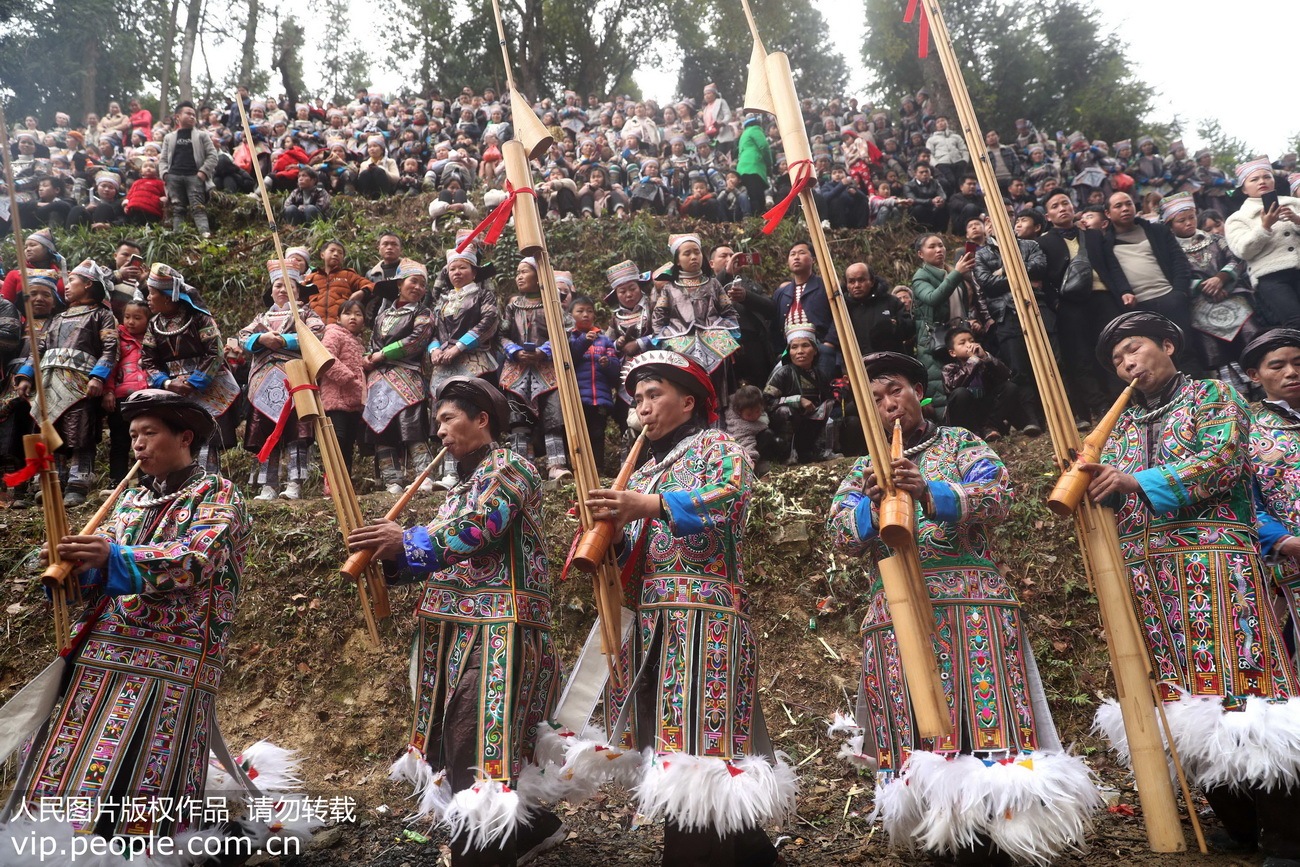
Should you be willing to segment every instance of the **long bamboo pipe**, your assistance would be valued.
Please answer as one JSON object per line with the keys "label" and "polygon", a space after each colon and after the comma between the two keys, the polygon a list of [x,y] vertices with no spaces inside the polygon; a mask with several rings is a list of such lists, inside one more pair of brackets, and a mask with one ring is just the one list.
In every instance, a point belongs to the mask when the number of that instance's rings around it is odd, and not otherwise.
{"label": "long bamboo pipe", "polygon": [[[597,522],[581,536],[571,559],[572,564],[581,571],[591,574],[596,572],[608,553],[615,530],[613,521],[603,520]],[[639,464],[643,445],[648,438],[644,428],[631,447],[627,457],[611,487],[615,491],[625,490],[632,473]]]}
{"label": "long bamboo pipe", "polygon": [[[384,515],[383,520],[392,522],[396,520],[406,508],[417,492],[419,488],[443,462],[448,450],[444,446],[409,485]],[[371,566],[375,555],[375,548],[362,548],[351,553],[341,568],[341,574],[355,580],[359,579],[363,572]]]}
{"label": "long bamboo pipe", "polygon": [[[1185,851],[1186,847],[1165,754],[1157,728],[1155,706],[1148,681],[1149,659],[1131,600],[1128,573],[1121,554],[1115,515],[1085,497],[1076,513],[1076,528],[1083,555],[1096,589],[1100,611],[1111,654],[1116,687],[1150,847],[1157,852]],[[1082,447],[1073,416],[1009,217],[1002,207],[988,209],[998,235],[1005,273],[1022,327],[1059,466],[1065,470]],[[938,0],[922,0],[980,185],[991,192],[998,189],[983,137]]]}
{"label": "long bamboo pipe", "polygon": [[1108,440],[1120,416],[1128,404],[1137,383],[1136,377],[1123,391],[1110,409],[1084,440],[1077,457],[1060,477],[1048,497],[1047,503],[1049,510],[1062,517],[1073,515],[1085,495],[1093,475],[1080,466],[1084,463],[1097,463]]}
{"label": "long bamboo pipe", "polygon": [[[118,500],[130,485],[141,466],[141,461],[137,460],[110,495],[82,527],[79,534],[83,536],[93,534],[111,513]],[[58,564],[51,562],[42,575],[41,581],[48,588],[65,585],[74,564],[62,559]]]}

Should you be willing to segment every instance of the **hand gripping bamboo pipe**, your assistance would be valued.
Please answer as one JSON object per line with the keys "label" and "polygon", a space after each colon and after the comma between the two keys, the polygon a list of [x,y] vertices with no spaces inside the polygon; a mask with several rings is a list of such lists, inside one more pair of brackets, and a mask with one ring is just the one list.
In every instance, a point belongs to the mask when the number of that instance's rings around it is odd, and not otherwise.
{"label": "hand gripping bamboo pipe", "polygon": [[[1114,513],[1084,498],[1074,516],[1083,556],[1096,590],[1143,815],[1150,847],[1157,852],[1184,851],[1186,847],[1165,755],[1157,727],[1155,707],[1149,682],[1149,660],[1131,601],[1128,572],[1121,555]],[[1082,447],[1073,416],[1010,220],[1003,208],[989,209],[999,239],[1006,239],[999,247],[1026,342],[1059,467],[1067,470]],[[979,182],[985,190],[998,190],[997,181],[938,0],[922,0]],[[1195,811],[1188,806],[1194,822]]]}
{"label": "hand gripping bamboo pipe", "polygon": [[1064,517],[1073,515],[1085,495],[1093,475],[1080,467],[1084,463],[1097,463],[1119,417],[1127,406],[1137,383],[1135,378],[1123,391],[1111,408],[1084,440],[1077,457],[1059,478],[1048,498],[1048,508],[1055,514]]}
{"label": "hand gripping bamboo pipe", "polygon": [[[409,504],[418,489],[443,462],[448,450],[444,447],[432,459],[385,514],[383,520],[388,521],[396,521]],[[362,574],[371,566],[376,550],[367,548],[352,552],[341,567],[341,574],[354,580],[358,580]]]}
{"label": "hand gripping bamboo pipe", "polygon": [[[915,536],[891,530],[897,544],[887,542],[894,553],[878,562],[917,729],[925,737],[940,737],[951,733],[951,714],[941,681],[935,649],[933,609],[921,569]],[[882,489],[892,490],[890,447],[872,397],[870,382],[811,190],[804,187],[799,197],[817,261],[820,267],[872,465]],[[756,43],[750,70],[751,79],[745,93],[758,95],[759,102],[745,108],[775,112],[793,183],[799,184],[812,158],[787,55],[778,52],[767,55],[763,65],[756,62],[762,48],[747,0],[741,0]],[[763,95],[770,97],[769,107],[764,107]]]}
{"label": "hand gripping bamboo pipe", "polygon": [[[50,569],[61,567],[62,561],[57,552],[57,544],[68,532],[68,521],[58,471],[54,463],[55,452],[64,444],[48,414],[44,381],[40,366],[40,353],[29,289],[28,268],[24,252],[25,240],[15,189],[6,118],[0,106],[0,140],[5,182],[10,205],[10,220],[15,241],[24,302],[25,321],[35,392],[39,433],[23,436],[24,457],[28,466],[37,466]],[[61,581],[49,586],[56,643],[61,651],[69,650],[71,642],[71,622],[68,603],[80,600],[79,586],[76,582]]]}
{"label": "hand gripping bamboo pipe", "polygon": [[[613,520],[599,520],[581,536],[571,559],[573,566],[586,573],[594,574],[605,560],[610,548],[615,530]],[[634,442],[624,463],[611,487],[615,491],[625,490],[632,473],[639,464],[643,445],[648,437],[644,429]]]}
{"label": "hand gripping bamboo pipe", "polygon": [[[117,501],[130,486],[141,466],[141,462],[137,460],[111,494],[82,527],[79,534],[84,536],[94,534],[112,512]],[[49,589],[65,585],[71,574],[74,564],[63,559],[57,564],[52,562],[48,565],[41,578],[42,583]]]}

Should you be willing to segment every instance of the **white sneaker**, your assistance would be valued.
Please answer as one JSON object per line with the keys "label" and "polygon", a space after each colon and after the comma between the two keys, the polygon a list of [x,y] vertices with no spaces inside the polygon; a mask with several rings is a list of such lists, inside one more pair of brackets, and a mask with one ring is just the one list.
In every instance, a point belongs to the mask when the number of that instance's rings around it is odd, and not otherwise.
{"label": "white sneaker", "polygon": [[418,490],[424,493],[428,493],[434,491],[434,482],[432,478],[426,477],[419,486]]}
{"label": "white sneaker", "polygon": [[280,493],[280,497],[289,500],[297,500],[301,499],[301,484],[298,482],[288,482],[283,492]]}
{"label": "white sneaker", "polygon": [[385,489],[388,494],[400,495],[404,490],[403,486],[397,483],[390,483]]}
{"label": "white sneaker", "polygon": [[274,487],[267,485],[263,485],[260,492],[255,498],[256,500],[263,501],[272,501],[278,498],[277,492]]}
{"label": "white sneaker", "polygon": [[564,466],[556,466],[548,469],[548,479],[554,481],[562,480],[571,476],[572,474],[570,470]]}

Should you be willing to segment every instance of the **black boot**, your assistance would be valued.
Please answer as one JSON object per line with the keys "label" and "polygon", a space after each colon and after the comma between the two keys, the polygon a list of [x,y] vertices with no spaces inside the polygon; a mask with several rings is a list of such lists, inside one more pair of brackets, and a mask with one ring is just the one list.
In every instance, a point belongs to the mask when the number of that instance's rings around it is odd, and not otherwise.
{"label": "black boot", "polygon": [[1259,826],[1258,842],[1261,853],[1266,856],[1265,864],[1274,867],[1300,867],[1300,787],[1289,790],[1261,792],[1256,794],[1255,803]]}
{"label": "black boot", "polygon": [[1252,851],[1258,842],[1259,825],[1256,810],[1256,799],[1254,793],[1248,790],[1234,790],[1228,787],[1216,787],[1203,789],[1207,800],[1229,839],[1216,843],[1216,847],[1226,851]]}

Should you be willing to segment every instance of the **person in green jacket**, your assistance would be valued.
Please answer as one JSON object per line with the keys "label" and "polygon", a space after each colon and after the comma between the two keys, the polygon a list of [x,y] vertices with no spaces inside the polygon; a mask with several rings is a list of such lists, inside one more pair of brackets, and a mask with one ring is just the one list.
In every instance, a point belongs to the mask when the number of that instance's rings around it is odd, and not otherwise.
{"label": "person in green jacket", "polygon": [[765,210],[765,196],[768,184],[768,177],[774,165],[774,161],[768,139],[762,127],[761,116],[755,113],[749,113],[743,121],[743,128],[738,143],[736,170],[746,190],[750,203],[751,213],[760,214]]}
{"label": "person in green jacket", "polygon": [[922,263],[912,278],[913,302],[913,314],[917,331],[917,357],[926,368],[928,381],[927,393],[931,396],[933,409],[939,413],[946,407],[946,397],[942,377],[942,363],[935,353],[943,352],[942,339],[935,336],[937,328],[950,320],[950,297],[960,288],[965,277],[974,269],[974,254],[966,253],[956,262],[953,271],[946,270],[946,249],[942,236],[932,233],[919,235],[912,245]]}

